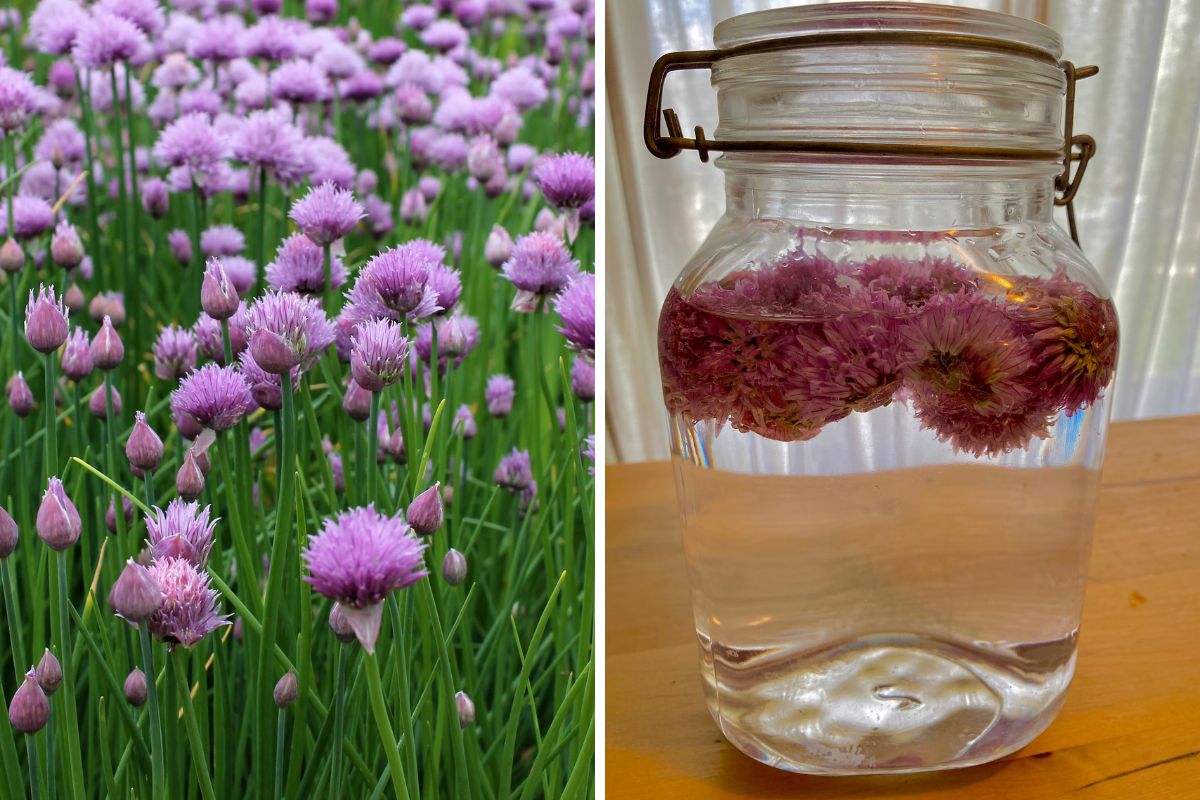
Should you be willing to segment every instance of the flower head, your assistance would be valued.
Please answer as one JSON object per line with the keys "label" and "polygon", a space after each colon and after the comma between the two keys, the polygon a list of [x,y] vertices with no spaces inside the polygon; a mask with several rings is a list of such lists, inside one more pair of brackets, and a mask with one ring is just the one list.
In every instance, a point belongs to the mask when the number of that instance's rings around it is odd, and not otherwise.
{"label": "flower head", "polygon": [[[244,350],[238,358],[238,369],[249,384],[252,397],[259,406],[269,411],[278,411],[283,407],[281,375],[265,371],[256,361],[249,350]],[[294,389],[298,386],[300,377],[300,366],[293,366],[289,374]]]}
{"label": "flower head", "polygon": [[561,211],[577,210],[595,197],[595,165],[591,156],[568,152],[546,158],[540,162],[533,172],[534,179],[549,204]]}
{"label": "flower head", "polygon": [[487,382],[485,393],[485,401],[489,412],[493,417],[504,418],[511,412],[514,400],[515,392],[514,381],[509,376],[502,374],[490,376]]}
{"label": "flower head", "polygon": [[76,230],[67,220],[63,219],[57,224],[51,243],[51,255],[55,263],[61,267],[68,270],[74,269],[80,265],[85,254],[82,242]]}
{"label": "flower head", "polygon": [[192,112],[171,123],[160,135],[154,149],[154,154],[162,163],[174,167],[187,167],[195,180],[211,174],[215,175],[229,152],[226,138],[215,127],[205,113]]}
{"label": "flower head", "polygon": [[401,324],[387,319],[370,319],[359,324],[352,337],[351,374],[356,384],[371,392],[378,392],[397,381],[408,363],[409,339],[403,335]]}
{"label": "flower head", "polygon": [[251,306],[247,314],[246,328],[251,354],[264,370],[278,374],[288,371],[298,364],[303,372],[309,370],[335,338],[333,326],[326,317],[318,301],[292,292],[271,291],[267,293]]}
{"label": "flower head", "polygon": [[122,362],[124,354],[124,346],[113,324],[112,317],[108,314],[104,314],[100,330],[93,337],[90,344],[91,355],[95,366],[105,371],[113,369]]}
{"label": "flower head", "polygon": [[438,303],[438,294],[429,284],[430,272],[442,262],[432,243],[415,240],[404,245],[386,250],[371,258],[360,272],[348,297],[351,319],[387,318],[398,321],[404,319],[415,320],[427,317],[443,309]]}
{"label": "flower head", "polygon": [[346,235],[364,215],[363,207],[354,198],[351,192],[341,190],[331,183],[325,182],[311,189],[307,195],[294,203],[289,216],[310,240],[322,247],[330,244]]}
{"label": "flower head", "polygon": [[6,383],[8,405],[19,418],[27,417],[33,410],[35,403],[31,389],[22,372],[18,371]]}
{"label": "flower head", "polygon": [[106,70],[119,62],[127,62],[150,48],[145,33],[136,25],[128,20],[103,11],[98,11],[79,26],[73,42],[72,53],[73,59],[82,66],[92,70]]}
{"label": "flower head", "polygon": [[192,646],[200,641],[210,632],[229,624],[228,618],[219,614],[218,593],[210,587],[209,578],[186,559],[169,557],[161,560],[156,559],[150,566],[150,571],[159,584],[162,595],[162,605],[148,619],[149,630],[158,638],[172,645]]}
{"label": "flower head", "polygon": [[202,507],[196,502],[187,502],[181,499],[173,499],[165,511],[157,506],[145,518],[149,541],[155,560],[170,558],[181,558],[190,562],[198,569],[204,568],[212,548],[216,520],[210,520],[209,506]]}
{"label": "flower head", "polygon": [[173,325],[169,325],[161,329],[153,347],[156,376],[162,380],[176,381],[191,371],[196,366],[197,354],[195,337],[190,330]]}
{"label": "flower head", "polygon": [[206,257],[239,255],[245,249],[245,237],[236,227],[226,224],[210,226],[201,233],[200,241],[201,251]]}
{"label": "flower head", "polygon": [[504,456],[499,463],[494,474],[494,479],[496,483],[512,492],[527,489],[533,482],[530,454],[527,450],[522,450],[514,448],[512,452]]}
{"label": "flower head", "polygon": [[579,273],[579,264],[571,256],[561,238],[554,233],[534,231],[517,239],[510,257],[503,265],[502,273],[518,290],[512,305],[513,310],[529,313],[536,310],[542,298],[558,293]]}
{"label": "flower head", "polygon": [[0,65],[0,129],[9,134],[21,128],[37,109],[37,89],[27,73]]}
{"label": "flower head", "polygon": [[292,59],[275,68],[270,75],[269,82],[272,95],[276,99],[298,104],[305,104],[324,100],[331,96],[332,89],[327,76],[311,62],[303,59]]}
{"label": "flower head", "polygon": [[[284,240],[278,248],[275,261],[266,266],[266,279],[269,286],[279,291],[313,295],[320,295],[325,291],[324,250],[302,233],[296,233]],[[346,269],[341,259],[331,254],[330,269],[330,288],[337,289],[346,283]]]}
{"label": "flower head", "polygon": [[239,309],[240,301],[236,288],[228,277],[221,259],[213,257],[208,259],[201,287],[201,305],[207,315],[216,320],[228,319]]}
{"label": "flower head", "polygon": [[253,111],[234,131],[231,138],[232,156],[237,160],[266,171],[269,176],[286,187],[297,184],[307,176],[313,166],[303,133],[279,110]]}
{"label": "flower head", "polygon": [[[29,195],[17,195],[12,201],[13,229],[10,234],[23,241],[36,238],[51,228],[54,223],[54,215],[50,204],[41,197]],[[0,217],[0,235],[8,235],[7,222],[7,215],[3,213]]]}
{"label": "flower head", "polygon": [[40,52],[49,54],[64,55],[70,52],[78,32],[89,20],[88,12],[78,3],[73,0],[40,0],[29,19],[29,32],[32,40]]}
{"label": "flower head", "polygon": [[173,412],[186,415],[202,428],[208,428],[218,432],[234,427],[252,406],[252,400],[247,382],[234,367],[207,364],[183,378],[179,387],[172,395],[171,405]]}
{"label": "flower head", "polygon": [[339,603],[365,649],[372,653],[378,628],[380,604],[390,592],[408,587],[428,574],[422,567],[425,545],[417,540],[399,513],[389,516],[378,513],[372,504],[340,513],[334,518],[326,520],[321,531],[311,536],[302,556],[311,574],[305,578],[320,594]]}
{"label": "flower head", "polygon": [[147,422],[145,412],[137,411],[135,425],[126,443],[126,454],[132,466],[143,471],[149,471],[157,468],[162,459],[164,451],[162,440]]}
{"label": "flower head", "polygon": [[554,302],[554,308],[563,323],[559,330],[574,349],[589,354],[595,351],[595,275],[590,273],[582,273],[568,284]]}

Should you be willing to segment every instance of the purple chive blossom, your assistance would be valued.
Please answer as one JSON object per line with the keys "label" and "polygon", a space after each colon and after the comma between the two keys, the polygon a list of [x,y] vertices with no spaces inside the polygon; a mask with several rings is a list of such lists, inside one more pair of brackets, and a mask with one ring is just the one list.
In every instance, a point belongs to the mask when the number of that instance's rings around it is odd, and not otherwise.
{"label": "purple chive blossom", "polygon": [[268,15],[261,18],[246,31],[242,41],[244,54],[249,57],[259,57],[269,61],[278,62],[294,56],[297,51],[297,21],[273,15]]}
{"label": "purple chive blossom", "polygon": [[68,312],[55,295],[53,287],[47,287],[43,284],[36,295],[30,290],[26,311],[25,332],[29,344],[41,353],[52,353],[65,343],[69,332],[67,318]]}
{"label": "purple chive blossom", "polygon": [[[287,188],[302,181],[312,169],[312,161],[308,152],[304,135],[288,118],[282,111],[267,111],[255,111],[245,118],[232,134],[231,141],[232,154],[235,159],[249,165],[257,171],[265,170],[269,178],[276,180]],[[257,190],[257,176],[252,181]]]}
{"label": "purple chive blossom", "polygon": [[162,380],[176,381],[194,369],[197,357],[195,338],[190,330],[170,324],[162,329],[153,346],[156,376]]}
{"label": "purple chive blossom", "polygon": [[251,352],[259,366],[271,373],[282,374],[298,364],[303,372],[309,370],[335,338],[333,326],[326,317],[318,301],[295,293],[271,291],[261,298],[248,310],[246,328]]}
{"label": "purple chive blossom", "polygon": [[409,189],[402,195],[399,214],[402,220],[408,224],[412,224],[425,221],[428,211],[425,198],[418,189]]}
{"label": "purple chive blossom", "polygon": [[206,257],[239,255],[245,249],[245,237],[236,227],[227,224],[211,226],[202,232],[200,239],[201,251]]}
{"label": "purple chive blossom", "polygon": [[[275,261],[266,266],[266,279],[269,286],[279,291],[292,292],[308,295],[320,295],[325,291],[324,250],[302,233],[296,233],[284,240],[279,246]],[[346,283],[346,269],[341,259],[331,255],[330,274],[331,289],[338,289]]]}
{"label": "purple chive blossom", "polygon": [[143,31],[131,22],[108,13],[100,12],[94,14],[79,27],[72,48],[72,56],[78,64],[92,70],[107,70],[119,62],[127,62],[147,49],[149,44]]}
{"label": "purple chive blossom", "polygon": [[229,280],[240,297],[246,296],[254,285],[257,275],[257,265],[249,259],[241,256],[227,256],[221,259],[222,265]]}
{"label": "purple chive blossom", "polygon": [[338,4],[337,0],[305,0],[305,13],[308,20],[314,24],[319,25],[328,23],[336,17],[338,8]]}
{"label": "purple chive blossom", "polygon": [[442,183],[440,179],[435,176],[427,175],[420,178],[417,188],[426,201],[433,202],[441,192],[442,188]]}
{"label": "purple chive blossom", "polygon": [[331,41],[320,48],[313,57],[312,64],[332,80],[336,80],[348,78],[363,69],[365,64],[362,58],[355,50],[339,41]]}
{"label": "purple chive blossom", "polygon": [[271,71],[269,78],[270,91],[273,98],[301,105],[325,100],[332,96],[332,88],[327,77],[309,61],[298,59],[285,62]]}
{"label": "purple chive blossom", "polygon": [[534,170],[533,177],[548,203],[560,211],[577,210],[595,197],[595,165],[591,156],[568,152],[543,159]]}
{"label": "purple chive blossom", "polygon": [[349,233],[364,215],[363,207],[354,198],[351,192],[342,190],[327,182],[313,188],[302,198],[293,204],[289,216],[312,242],[322,247],[331,244]]}
{"label": "purple chive blossom", "polygon": [[388,235],[394,228],[395,224],[392,205],[376,195],[372,194],[364,198],[365,218],[366,227],[375,238],[382,238]]}
{"label": "purple chive blossom", "polygon": [[[279,411],[282,407],[282,396],[281,375],[264,371],[254,359],[248,349],[239,354],[238,369],[249,384],[252,397],[259,406],[270,411]],[[294,389],[298,386],[300,377],[299,366],[291,368],[290,378]]]}
{"label": "purple chive blossom", "polygon": [[401,324],[385,319],[371,319],[358,325],[352,338],[351,375],[357,384],[368,391],[377,392],[395,383],[401,376],[408,361],[409,340],[403,335]]}
{"label": "purple chive blossom", "polygon": [[242,41],[245,29],[242,19],[236,15],[226,14],[211,17],[196,29],[187,42],[188,54],[199,60],[217,63],[223,63],[238,58],[242,53]]}
{"label": "purple chive blossom", "polygon": [[186,167],[199,184],[204,176],[217,174],[219,165],[230,153],[225,137],[213,126],[206,114],[195,112],[184,116],[169,125],[160,135],[154,149],[155,157],[164,164],[174,167]]}
{"label": "purple chive blossom", "polygon": [[37,110],[37,89],[28,74],[8,67],[0,66],[0,129],[9,135],[22,127]]}
{"label": "purple chive blossom", "polygon": [[367,56],[371,61],[384,66],[392,65],[408,48],[406,44],[399,39],[392,37],[383,37],[371,43],[367,50]]}
{"label": "purple chive blossom", "polygon": [[174,52],[167,55],[152,74],[151,83],[158,89],[180,90],[198,82],[202,76],[199,70],[183,53]]}
{"label": "purple chive blossom", "polygon": [[427,285],[435,293],[437,305],[441,307],[439,314],[447,314],[452,310],[462,293],[461,273],[456,269],[438,261],[430,268]]}
{"label": "purple chive blossom", "polygon": [[526,490],[533,482],[531,462],[529,452],[515,448],[501,459],[494,473],[494,479],[497,484],[511,492]]}
{"label": "purple chive blossom", "polygon": [[161,7],[157,0],[100,0],[94,7],[95,11],[109,13],[127,20],[135,25],[147,35],[152,36],[162,32],[166,24],[165,16]]}
{"label": "purple chive blossom", "polygon": [[[54,215],[50,204],[40,196],[20,195],[12,199],[13,229],[10,233],[18,240],[26,241],[42,235],[54,225]],[[0,236],[9,235],[6,213],[0,213]]]}
{"label": "purple chive blossom", "polygon": [[587,459],[593,462],[593,466],[589,467],[589,474],[595,475],[595,469],[594,465],[595,461],[595,434],[590,434],[585,440],[582,455]]}
{"label": "purple chive blossom", "polygon": [[90,375],[95,367],[90,346],[89,338],[86,331],[79,327],[74,327],[63,351],[61,363],[64,375],[69,379],[78,383]]}
{"label": "purple chive blossom", "polygon": [[511,308],[515,311],[529,313],[537,310],[543,298],[557,294],[580,272],[578,262],[573,259],[561,238],[553,233],[535,231],[516,240],[511,257],[502,265],[502,274],[518,289]]}
{"label": "purple chive blossom", "polygon": [[64,55],[70,52],[79,29],[89,21],[88,12],[79,4],[71,0],[40,0],[29,19],[29,32],[31,40],[40,52],[48,54]]}
{"label": "purple chive blossom", "polygon": [[[34,153],[37,158],[55,165],[79,165],[85,158],[85,137],[75,122],[69,119],[59,119],[47,124],[41,137],[35,147]],[[72,83],[75,77],[72,71]]]}
{"label": "purple chive blossom", "polygon": [[307,138],[305,145],[312,160],[312,170],[309,177],[311,183],[314,187],[328,182],[341,189],[348,191],[353,184],[356,170],[345,149],[333,139],[323,136]]}
{"label": "purple chive blossom", "polygon": [[590,273],[582,273],[570,282],[554,301],[554,308],[560,317],[562,324],[559,330],[569,342],[572,348],[589,355],[595,352],[595,275]]}
{"label": "purple chive blossom", "polygon": [[583,402],[592,402],[595,397],[595,366],[586,358],[578,357],[574,360],[570,378],[573,393]]}
{"label": "purple chive blossom", "polygon": [[452,173],[464,168],[467,162],[468,146],[464,137],[454,133],[449,133],[436,137],[430,144],[428,150],[428,157],[432,163],[447,173]]}
{"label": "purple chive blossom", "polygon": [[429,47],[443,52],[447,52],[466,43],[468,39],[468,33],[459,23],[449,20],[435,20],[424,29],[420,37],[422,42]]}
{"label": "purple chive blossom", "polygon": [[158,178],[150,178],[141,184],[141,197],[144,210],[154,219],[162,219],[169,212],[169,190],[165,182]]}
{"label": "purple chive blossom", "polygon": [[172,646],[181,645],[189,647],[197,643],[214,630],[229,624],[227,617],[220,615],[217,590],[211,589],[208,577],[187,560],[180,558],[167,558],[153,561],[149,569],[159,585],[162,595],[162,605],[148,619],[149,630],[158,638]]}
{"label": "purple chive blossom", "polygon": [[[410,243],[383,251],[370,259],[360,272],[348,296],[349,302],[348,312],[351,319],[388,318],[396,321],[422,319],[443,310],[438,304],[436,291],[428,285],[430,273],[442,260],[434,257],[429,248]],[[427,242],[428,247],[437,247]]]}
{"label": "purple chive blossom", "polygon": [[420,31],[425,29],[436,20],[438,11],[430,5],[424,4],[415,4],[406,8],[400,16],[400,22],[405,27]]}
{"label": "purple chive blossom", "polygon": [[198,502],[186,502],[180,499],[173,499],[165,511],[155,506],[145,518],[149,543],[156,561],[171,558],[182,558],[202,571],[206,565],[213,543],[216,520],[210,520],[210,507],[201,508]]}
{"label": "purple chive blossom", "polygon": [[321,531],[311,537],[302,555],[310,574],[304,578],[322,595],[338,602],[360,642],[368,653],[373,653],[378,631],[383,600],[393,591],[408,587],[428,574],[422,567],[425,545],[416,538],[399,513],[389,517],[378,513],[372,505],[339,513],[336,518],[326,520]]}
{"label": "purple chive blossom", "polygon": [[171,405],[173,411],[186,415],[202,428],[209,428],[218,432],[233,428],[252,406],[252,400],[247,382],[232,366],[218,366],[214,364],[207,364],[184,378],[179,387],[172,395]]}
{"label": "purple chive blossom", "polygon": [[515,392],[515,383],[508,375],[498,374],[489,377],[485,391],[485,401],[490,415],[499,418],[506,417],[512,410]]}
{"label": "purple chive blossom", "polygon": [[458,408],[451,424],[452,431],[457,435],[461,435],[465,439],[473,439],[477,433],[477,426],[472,411],[468,405],[464,404]]}
{"label": "purple chive blossom", "polygon": [[538,107],[548,99],[549,92],[543,80],[525,65],[521,64],[501,73],[492,84],[491,92],[497,96],[509,101],[519,110],[525,111]]}

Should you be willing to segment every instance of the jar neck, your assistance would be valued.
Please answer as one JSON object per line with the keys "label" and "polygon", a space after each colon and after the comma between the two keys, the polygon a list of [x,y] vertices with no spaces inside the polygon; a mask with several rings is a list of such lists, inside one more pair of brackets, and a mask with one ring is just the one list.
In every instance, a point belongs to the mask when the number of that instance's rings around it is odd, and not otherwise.
{"label": "jar neck", "polygon": [[1049,162],[914,162],[910,160],[793,157],[738,154],[723,156],[717,163],[725,173],[727,217],[754,219],[775,219],[791,223],[876,228],[888,230],[942,230],[1052,221],[1055,177],[1062,167]]}

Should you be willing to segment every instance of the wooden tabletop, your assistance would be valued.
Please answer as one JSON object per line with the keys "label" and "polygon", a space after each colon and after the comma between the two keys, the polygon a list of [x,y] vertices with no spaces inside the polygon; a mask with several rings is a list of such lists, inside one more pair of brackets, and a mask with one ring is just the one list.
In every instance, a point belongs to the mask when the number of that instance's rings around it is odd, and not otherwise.
{"label": "wooden tabletop", "polygon": [[664,462],[608,467],[606,519],[607,584],[606,795],[619,800],[741,798],[905,798],[1042,800],[1050,798],[1200,800],[1200,416],[1114,424],[1112,428],[1101,493],[1076,675],[1064,709],[1047,731],[1018,753],[986,766],[909,776],[821,777],[790,774],[752,761],[725,742],[704,707],[670,464]]}

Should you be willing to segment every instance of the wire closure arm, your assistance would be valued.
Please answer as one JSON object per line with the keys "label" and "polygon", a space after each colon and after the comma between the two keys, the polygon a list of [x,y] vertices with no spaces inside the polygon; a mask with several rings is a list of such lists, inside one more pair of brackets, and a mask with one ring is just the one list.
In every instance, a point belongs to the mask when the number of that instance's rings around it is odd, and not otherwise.
{"label": "wire closure arm", "polygon": [[[1002,39],[935,32],[861,31],[853,32],[795,36],[756,42],[723,50],[683,51],[665,54],[656,61],[650,75],[644,121],[644,141],[649,151],[658,158],[669,159],[684,150],[695,150],[702,161],[707,162],[711,151],[833,154],[873,156],[908,156],[924,158],[964,158],[994,160],[1061,160],[1064,168],[1056,180],[1055,204],[1066,206],[1071,236],[1079,244],[1072,204],[1088,163],[1097,148],[1092,136],[1073,133],[1075,83],[1098,73],[1098,66],[1075,67],[1070,61],[1056,62],[1042,50]],[[841,141],[786,140],[716,140],[707,138],[701,125],[694,128],[694,138],[685,137],[675,110],[661,108],[667,74],[679,70],[710,69],[721,59],[801,48],[831,46],[868,46],[880,44],[931,45],[1014,53],[1059,66],[1064,71],[1066,82],[1063,147],[1056,149],[982,147]],[[660,116],[666,124],[667,136],[660,131]],[[1073,176],[1070,163],[1079,162]]]}

